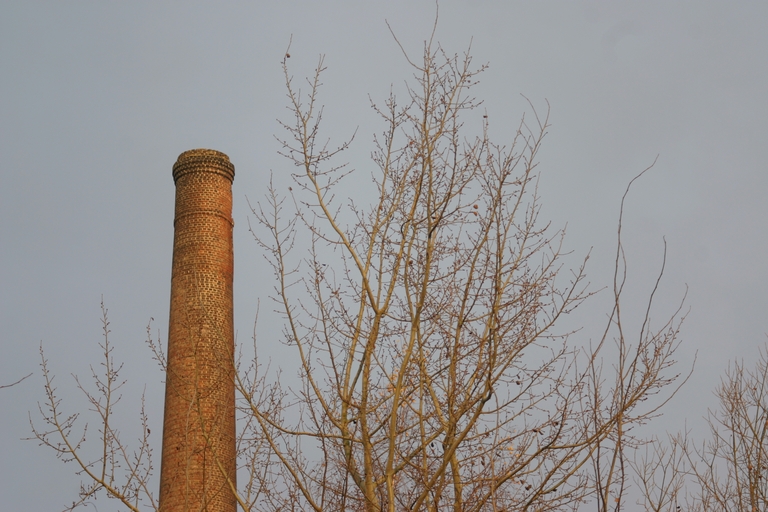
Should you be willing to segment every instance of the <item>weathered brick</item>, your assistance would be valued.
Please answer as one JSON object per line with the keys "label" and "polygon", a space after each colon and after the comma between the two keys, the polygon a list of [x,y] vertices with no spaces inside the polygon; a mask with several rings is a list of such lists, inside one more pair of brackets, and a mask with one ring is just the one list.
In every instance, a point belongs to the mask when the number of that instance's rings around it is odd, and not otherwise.
{"label": "weathered brick", "polygon": [[236,472],[233,304],[232,184],[235,169],[225,154],[213,150],[197,149],[182,153],[173,167],[176,195],[169,331],[168,341],[165,406],[159,504],[163,512],[201,511],[232,512],[236,511],[236,501],[226,477],[234,484]]}

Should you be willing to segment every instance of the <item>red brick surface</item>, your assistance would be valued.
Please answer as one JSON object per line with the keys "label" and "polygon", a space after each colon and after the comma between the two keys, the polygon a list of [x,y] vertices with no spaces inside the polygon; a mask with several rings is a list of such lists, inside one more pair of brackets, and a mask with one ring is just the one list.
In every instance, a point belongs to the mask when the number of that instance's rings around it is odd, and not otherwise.
{"label": "red brick surface", "polygon": [[235,512],[236,502],[226,475],[234,485],[236,470],[233,309],[233,288],[232,201],[231,187],[235,169],[225,154],[210,150],[198,149],[182,153],[172,169],[176,187],[175,228],[173,256],[165,406],[159,504],[162,512],[200,511]]}

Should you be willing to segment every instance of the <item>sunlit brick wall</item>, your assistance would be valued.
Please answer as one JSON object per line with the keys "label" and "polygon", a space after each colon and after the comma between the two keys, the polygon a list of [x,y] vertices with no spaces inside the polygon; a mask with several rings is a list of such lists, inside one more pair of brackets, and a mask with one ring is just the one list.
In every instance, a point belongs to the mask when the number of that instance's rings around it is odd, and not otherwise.
{"label": "sunlit brick wall", "polygon": [[234,512],[237,505],[226,476],[234,485],[236,468],[235,421],[233,370],[233,305],[232,182],[234,178],[234,167],[225,154],[213,150],[197,149],[182,153],[172,169],[176,186],[175,229],[172,270],[170,314],[160,492],[160,507],[163,512],[197,511]]}

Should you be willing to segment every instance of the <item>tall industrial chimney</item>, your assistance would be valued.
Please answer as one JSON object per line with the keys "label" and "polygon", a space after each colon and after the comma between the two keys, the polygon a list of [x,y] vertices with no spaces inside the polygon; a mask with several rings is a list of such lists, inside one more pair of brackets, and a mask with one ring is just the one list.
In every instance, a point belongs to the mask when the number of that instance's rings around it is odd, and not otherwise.
{"label": "tall industrial chimney", "polygon": [[173,167],[176,194],[165,403],[159,503],[162,512],[202,511],[235,512],[236,506],[235,494],[236,462],[234,371],[232,199],[231,187],[234,177],[234,167],[225,154],[213,150],[197,149],[182,153]]}

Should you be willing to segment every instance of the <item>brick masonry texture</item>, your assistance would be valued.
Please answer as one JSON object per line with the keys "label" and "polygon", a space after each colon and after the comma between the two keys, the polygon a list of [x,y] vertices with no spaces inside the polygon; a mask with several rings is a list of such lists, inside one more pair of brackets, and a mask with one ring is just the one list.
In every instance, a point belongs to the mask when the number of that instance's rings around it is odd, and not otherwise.
{"label": "brick masonry texture", "polygon": [[173,167],[176,195],[164,421],[159,504],[162,512],[202,511],[219,512],[236,512],[236,501],[230,486],[235,484],[236,466],[233,303],[232,182],[234,178],[234,167],[225,154],[213,150],[197,149],[182,153]]}

